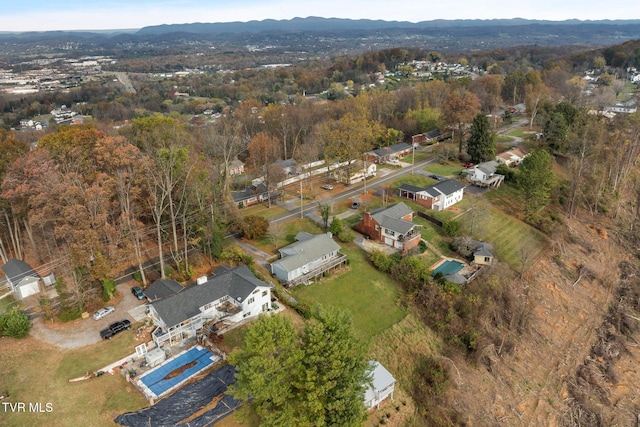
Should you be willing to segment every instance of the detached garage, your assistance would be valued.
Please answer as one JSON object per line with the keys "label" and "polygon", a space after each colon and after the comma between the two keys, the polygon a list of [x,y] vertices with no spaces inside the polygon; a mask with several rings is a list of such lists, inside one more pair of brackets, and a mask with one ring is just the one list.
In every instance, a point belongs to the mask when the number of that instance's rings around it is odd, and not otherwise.
{"label": "detached garage", "polygon": [[40,292],[40,283],[41,277],[28,264],[21,260],[15,259],[10,259],[1,267],[6,277],[10,290],[13,291],[18,299],[22,299]]}

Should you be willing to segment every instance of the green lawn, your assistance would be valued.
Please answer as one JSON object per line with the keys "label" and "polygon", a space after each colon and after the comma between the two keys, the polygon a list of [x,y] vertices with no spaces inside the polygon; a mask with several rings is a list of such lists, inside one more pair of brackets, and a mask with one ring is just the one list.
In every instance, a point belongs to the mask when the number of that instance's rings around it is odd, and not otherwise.
{"label": "green lawn", "polygon": [[407,314],[407,310],[400,307],[399,302],[402,292],[400,285],[394,282],[385,274],[377,270],[368,262],[366,254],[358,247],[353,244],[342,244],[342,252],[348,256],[350,263],[349,270],[334,277],[330,277],[308,286],[302,285],[292,289],[292,294],[297,300],[308,304],[319,303],[324,305],[340,307],[351,313],[356,334],[361,339],[368,342],[399,321]]}
{"label": "green lawn", "polygon": [[425,170],[432,173],[443,176],[450,177],[458,176],[464,167],[460,163],[452,162],[448,162],[443,164],[439,163],[432,163],[427,166]]}
{"label": "green lawn", "polygon": [[[494,190],[487,193],[487,199],[477,197],[473,210],[466,213],[459,218],[461,225],[460,235],[471,235],[476,238],[493,244],[496,256],[516,270],[520,269],[523,257],[530,259],[537,257],[547,244],[547,239],[542,233],[515,217],[504,212],[514,212],[515,206],[511,208],[513,201],[503,204],[499,201],[504,198],[513,190],[508,188],[503,192],[491,195]],[[495,206],[490,203],[491,198],[496,204]]]}
{"label": "green lawn", "polygon": [[445,256],[455,256],[455,254],[451,251],[450,246],[451,237],[445,236],[441,228],[422,218],[416,216],[413,222],[421,226],[420,231],[423,239],[429,242],[433,245]]}
{"label": "green lawn", "polygon": [[406,175],[399,178],[393,181],[390,185],[394,188],[399,188],[403,184],[407,184],[416,186],[421,187],[426,187],[435,184],[437,181],[420,174],[413,174],[411,175]]}
{"label": "green lawn", "polygon": [[268,234],[257,240],[252,242],[252,244],[265,252],[276,254],[278,249],[295,241],[295,235],[300,231],[305,231],[311,234],[317,234],[323,232],[320,226],[313,221],[306,219],[295,219],[297,220],[290,221],[282,225],[271,226]]}
{"label": "green lawn", "polygon": [[501,143],[509,143],[514,141],[515,139],[514,137],[506,135],[498,135],[496,139],[496,143],[500,144]]}

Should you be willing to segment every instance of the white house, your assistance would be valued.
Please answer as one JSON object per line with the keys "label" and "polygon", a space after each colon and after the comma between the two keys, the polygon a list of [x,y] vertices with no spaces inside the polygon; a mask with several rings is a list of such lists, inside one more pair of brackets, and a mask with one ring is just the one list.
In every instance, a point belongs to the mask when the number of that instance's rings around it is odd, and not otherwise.
{"label": "white house", "polygon": [[28,264],[21,260],[15,259],[10,259],[1,267],[6,277],[9,289],[14,292],[18,299],[22,299],[32,295],[37,294],[40,290],[40,283],[41,277]]}
{"label": "white house", "polygon": [[175,294],[148,304],[148,310],[147,314],[157,327],[152,334],[154,342],[159,346],[167,342],[171,345],[180,343],[183,339],[195,336],[197,330],[201,328],[205,323],[223,320],[234,323],[270,310],[271,306],[271,286],[256,278],[245,264],[234,268],[219,267],[211,277],[200,277],[196,283]]}
{"label": "white house", "polygon": [[495,160],[500,163],[509,166],[515,166],[519,164],[528,155],[521,150],[521,149],[517,147],[499,154],[496,156]]}
{"label": "white house", "polygon": [[393,400],[393,394],[395,387],[396,380],[386,368],[376,361],[369,361],[372,372],[372,380],[365,392],[365,407],[368,409],[379,408],[382,401],[389,397]]}
{"label": "white house", "polygon": [[475,185],[482,187],[489,187],[498,188],[504,180],[504,176],[496,173],[496,170],[499,165],[498,161],[492,160],[475,165],[471,168],[463,170],[463,173],[467,175],[468,180]]}
{"label": "white house", "polygon": [[407,198],[416,202],[428,209],[432,209],[438,211],[444,210],[462,200],[464,193],[464,185],[455,180],[443,180],[429,187],[424,188],[415,186],[408,184],[402,184],[399,189],[400,197]]}
{"label": "white house", "polygon": [[352,184],[360,182],[366,179],[366,178],[375,177],[377,172],[377,166],[372,162],[365,162],[361,160],[356,160],[346,166],[335,170],[333,175],[336,181],[346,184]]}
{"label": "white house", "polygon": [[340,247],[332,238],[331,233],[314,235],[304,232],[300,232],[295,236],[296,242],[289,245],[279,250],[281,258],[271,264],[271,273],[275,276],[286,286],[294,286],[301,283],[305,283],[321,274],[346,262],[346,256],[339,253]]}

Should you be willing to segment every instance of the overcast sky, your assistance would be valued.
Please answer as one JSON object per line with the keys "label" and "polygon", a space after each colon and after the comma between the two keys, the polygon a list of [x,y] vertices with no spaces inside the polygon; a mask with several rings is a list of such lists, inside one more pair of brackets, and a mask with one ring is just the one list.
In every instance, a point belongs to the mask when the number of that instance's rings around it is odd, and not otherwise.
{"label": "overcast sky", "polygon": [[516,0],[511,2],[503,0],[463,0],[449,1],[407,0],[403,1],[383,0],[81,0],[77,1],[65,0],[0,0],[0,31],[90,30],[111,29],[134,29],[152,25],[203,22],[224,22],[316,16],[358,19],[377,19],[415,22],[438,19],[483,19],[516,18],[558,20],[573,19],[588,20],[611,19],[640,19],[640,0],[609,1],[597,0]]}

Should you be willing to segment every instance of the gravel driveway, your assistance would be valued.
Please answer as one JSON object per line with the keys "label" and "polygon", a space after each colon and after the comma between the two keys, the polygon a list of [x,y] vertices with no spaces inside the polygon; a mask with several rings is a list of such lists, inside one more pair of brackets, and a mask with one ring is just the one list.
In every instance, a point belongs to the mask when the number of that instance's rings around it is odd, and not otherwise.
{"label": "gravel driveway", "polygon": [[[137,300],[132,294],[130,289],[136,283],[132,282],[118,285],[117,289],[123,296],[119,304],[115,306],[115,312],[96,322],[90,315],[87,319],[78,319],[68,323],[52,323],[48,322],[41,317],[35,319],[32,323],[31,335],[38,339],[63,349],[69,349],[82,347],[94,344],[101,341],[99,332],[110,324],[119,320],[128,319],[134,323],[138,320],[128,312],[139,306],[144,305],[144,301]],[[133,312],[137,313],[141,310],[138,309]]]}

